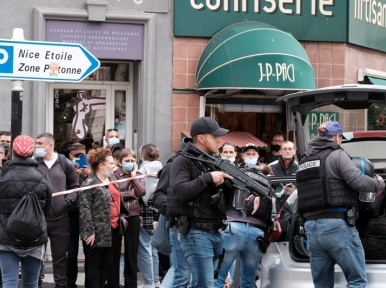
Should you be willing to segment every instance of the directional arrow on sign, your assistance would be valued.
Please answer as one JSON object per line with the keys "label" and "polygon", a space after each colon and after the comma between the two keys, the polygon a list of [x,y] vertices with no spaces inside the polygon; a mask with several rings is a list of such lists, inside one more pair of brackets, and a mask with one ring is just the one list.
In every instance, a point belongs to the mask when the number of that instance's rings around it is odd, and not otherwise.
{"label": "directional arrow on sign", "polygon": [[68,43],[41,42],[37,41],[22,41],[0,40],[0,78],[40,81],[77,82],[81,81],[101,66],[99,60],[95,57],[80,44]]}

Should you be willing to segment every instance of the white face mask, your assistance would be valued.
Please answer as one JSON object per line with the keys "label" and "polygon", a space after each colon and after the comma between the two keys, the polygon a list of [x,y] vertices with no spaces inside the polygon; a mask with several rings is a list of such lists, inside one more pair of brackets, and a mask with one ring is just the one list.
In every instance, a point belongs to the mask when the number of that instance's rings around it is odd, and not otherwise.
{"label": "white face mask", "polygon": [[111,147],[116,144],[120,143],[120,142],[119,138],[109,138],[108,141],[110,147]]}
{"label": "white face mask", "polygon": [[245,157],[244,161],[247,166],[253,166],[257,164],[257,158],[248,158],[250,157],[246,158]]}
{"label": "white face mask", "polygon": [[236,159],[235,157],[230,158],[222,157],[224,160],[227,160],[231,162],[232,163],[234,163]]}
{"label": "white face mask", "polygon": [[35,153],[36,157],[42,157],[42,158],[46,156],[47,152],[45,151],[43,147],[37,147]]}

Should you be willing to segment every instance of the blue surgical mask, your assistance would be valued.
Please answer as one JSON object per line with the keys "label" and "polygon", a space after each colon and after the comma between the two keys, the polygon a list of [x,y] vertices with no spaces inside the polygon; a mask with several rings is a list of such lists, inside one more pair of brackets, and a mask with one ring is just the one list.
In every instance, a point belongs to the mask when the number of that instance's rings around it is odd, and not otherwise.
{"label": "blue surgical mask", "polygon": [[123,170],[127,172],[129,172],[133,170],[134,168],[135,163],[127,162],[123,162],[122,165]]}
{"label": "blue surgical mask", "polygon": [[248,158],[250,157],[244,159],[244,163],[248,166],[253,166],[257,164],[257,158]]}
{"label": "blue surgical mask", "polygon": [[111,147],[116,144],[120,143],[120,142],[119,138],[109,138],[108,141],[110,147]]}
{"label": "blue surgical mask", "polygon": [[43,147],[37,147],[35,153],[36,157],[41,157],[41,158],[45,157],[47,153],[44,149]]}

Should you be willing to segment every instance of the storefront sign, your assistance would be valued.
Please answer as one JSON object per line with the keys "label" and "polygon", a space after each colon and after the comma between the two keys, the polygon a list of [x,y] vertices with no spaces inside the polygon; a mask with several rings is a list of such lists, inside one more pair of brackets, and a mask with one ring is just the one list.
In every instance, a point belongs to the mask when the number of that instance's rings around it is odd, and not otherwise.
{"label": "storefront sign", "polygon": [[345,42],[347,39],[347,28],[347,20],[348,0],[182,0],[174,0],[175,15],[174,32],[175,36],[211,37],[222,29],[234,23],[245,21],[257,21],[266,23],[272,25],[281,30],[291,33],[297,40],[320,41],[328,41]]}
{"label": "storefront sign", "polygon": [[235,23],[246,21],[257,21],[269,24],[279,29],[291,33],[298,41],[313,41],[346,42],[386,52],[386,0],[186,0],[182,1],[174,0],[174,36],[211,37],[224,28]]}
{"label": "storefront sign", "polygon": [[350,0],[349,21],[349,37],[348,42],[362,46],[386,52],[386,0],[368,0],[364,1],[360,0]]}
{"label": "storefront sign", "polygon": [[329,112],[325,111],[321,112],[317,111],[313,111],[308,114],[309,131],[310,135],[310,140],[317,138],[318,134],[318,129],[321,124],[328,121],[339,121],[339,113],[337,112]]}
{"label": "storefront sign", "polygon": [[86,22],[74,21],[46,20],[46,30],[45,41],[69,43],[77,43],[81,44],[96,57],[100,59],[140,60],[143,58],[143,25],[134,24],[112,23]]}

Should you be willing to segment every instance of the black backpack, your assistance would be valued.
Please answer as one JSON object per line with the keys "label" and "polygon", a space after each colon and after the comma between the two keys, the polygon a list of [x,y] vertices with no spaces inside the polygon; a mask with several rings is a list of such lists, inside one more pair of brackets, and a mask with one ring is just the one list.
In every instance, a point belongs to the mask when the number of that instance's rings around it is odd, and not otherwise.
{"label": "black backpack", "polygon": [[30,191],[25,194],[24,195],[15,207],[9,217],[7,223],[7,230],[10,236],[17,241],[24,242],[35,242],[39,240],[45,234],[47,229],[45,220],[43,212],[39,203],[39,200],[34,192]]}

